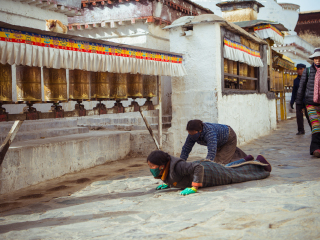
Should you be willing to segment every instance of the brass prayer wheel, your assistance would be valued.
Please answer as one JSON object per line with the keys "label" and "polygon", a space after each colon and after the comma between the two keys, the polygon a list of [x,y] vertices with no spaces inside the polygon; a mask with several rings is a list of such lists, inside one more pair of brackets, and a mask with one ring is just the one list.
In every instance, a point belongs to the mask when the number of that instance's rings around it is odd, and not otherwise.
{"label": "brass prayer wheel", "polygon": [[149,98],[156,97],[157,95],[157,76],[151,75],[143,75],[143,97],[145,98]]}
{"label": "brass prayer wheel", "polygon": [[67,88],[66,73],[66,69],[59,69],[45,68],[44,66],[43,70],[44,86],[44,93],[45,101],[67,101]]}
{"label": "brass prayer wheel", "polygon": [[239,74],[240,76],[244,76],[244,63],[240,63],[239,66]]}
{"label": "brass prayer wheel", "polygon": [[12,101],[12,74],[11,65],[7,64],[3,65],[4,64],[0,64],[0,101]]}
{"label": "brass prayer wheel", "polygon": [[238,71],[237,73],[238,69],[238,66],[237,62],[233,61],[233,74],[238,75]]}
{"label": "brass prayer wheel", "polygon": [[[228,60],[228,72],[229,74],[233,74],[237,75],[237,67],[236,62],[232,61],[233,60]],[[237,80],[236,78],[230,77],[229,76],[229,80],[232,81],[236,82]]]}
{"label": "brass prayer wheel", "polygon": [[247,64],[243,64],[243,76],[248,76],[248,65]]}
{"label": "brass prayer wheel", "polygon": [[228,61],[225,57],[224,59],[224,72],[227,73],[228,73]]}
{"label": "brass prayer wheel", "polygon": [[143,79],[141,74],[129,74],[128,77],[128,97],[135,98],[142,98],[143,96]]}
{"label": "brass prayer wheel", "polygon": [[70,70],[69,73],[69,98],[72,100],[89,100],[89,91],[90,87],[89,87],[91,75],[91,73],[87,71],[81,70]]}
{"label": "brass prayer wheel", "polygon": [[91,98],[94,99],[109,99],[110,97],[110,75],[114,74],[113,73],[103,72],[96,72],[92,74],[91,83]]}
{"label": "brass prayer wheel", "polygon": [[42,101],[41,96],[41,69],[40,67],[18,66],[17,67],[17,72],[16,76],[17,86],[17,100],[20,101],[30,101],[37,102]]}
{"label": "brass prayer wheel", "polygon": [[128,74],[126,73],[115,73],[117,74],[112,74],[112,77],[110,77],[110,98],[116,100],[126,100],[128,97],[127,84],[127,80]]}
{"label": "brass prayer wheel", "polygon": [[248,73],[249,77],[254,78],[255,78],[255,70],[253,66],[248,66]]}

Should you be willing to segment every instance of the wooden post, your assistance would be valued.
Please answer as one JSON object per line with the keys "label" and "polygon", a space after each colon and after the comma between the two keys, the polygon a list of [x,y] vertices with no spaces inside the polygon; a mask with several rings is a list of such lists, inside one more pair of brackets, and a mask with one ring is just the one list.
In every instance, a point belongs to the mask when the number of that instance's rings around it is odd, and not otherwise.
{"label": "wooden post", "polygon": [[221,31],[221,45],[220,49],[221,53],[220,51],[221,57],[221,91],[224,92],[225,85],[224,72],[224,43],[225,29],[222,27],[220,27]]}
{"label": "wooden post", "polygon": [[158,135],[159,147],[161,151],[162,149],[162,103],[161,86],[161,76],[157,76],[158,93],[158,103],[159,107],[158,112]]}
{"label": "wooden post", "polygon": [[284,114],[284,120],[287,120],[287,115],[286,102],[285,91],[286,93],[285,84],[285,75],[283,71],[283,100]]}
{"label": "wooden post", "polygon": [[153,139],[158,150],[161,150],[157,141],[153,133],[152,129],[148,123],[146,118],[143,113],[141,109],[139,107],[139,111],[145,123],[147,128],[149,131],[149,132]]}
{"label": "wooden post", "polygon": [[24,121],[16,120],[13,125],[6,138],[0,147],[0,166],[1,166],[5,156],[9,148],[15,137],[15,136],[23,122]]}
{"label": "wooden post", "polygon": [[279,121],[278,118],[278,109],[277,105],[278,99],[278,93],[277,92],[273,93],[275,94],[275,100],[276,114],[276,121],[278,122]]}
{"label": "wooden post", "polygon": [[280,91],[280,108],[281,120],[284,120],[284,111],[283,96],[283,91],[284,90]]}

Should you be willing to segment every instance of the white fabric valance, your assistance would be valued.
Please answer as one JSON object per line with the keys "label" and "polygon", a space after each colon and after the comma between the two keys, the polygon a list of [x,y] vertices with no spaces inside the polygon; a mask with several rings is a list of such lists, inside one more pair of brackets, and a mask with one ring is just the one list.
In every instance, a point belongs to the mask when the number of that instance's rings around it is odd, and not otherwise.
{"label": "white fabric valance", "polygon": [[276,44],[281,45],[284,43],[284,39],[280,31],[276,29],[276,28],[269,24],[270,25],[266,25],[258,26],[254,28],[255,34],[259,35],[257,36],[263,39],[267,39],[269,38],[273,40]]}
{"label": "white fabric valance", "polygon": [[172,54],[157,52],[150,52],[139,49],[131,49],[127,48],[93,43],[53,37],[6,29],[1,28],[0,31],[0,63],[5,64],[12,64],[32,66],[52,68],[78,69],[82,70],[98,72],[132,73],[139,73],[147,75],[176,76],[182,76],[186,75],[186,71],[182,63],[182,57]]}
{"label": "white fabric valance", "polygon": [[56,49],[18,43],[0,41],[0,62],[3,64],[12,64],[32,66],[53,68],[78,69],[89,71],[95,71],[123,73],[139,73],[149,75],[174,76],[183,76],[187,74],[184,67],[181,63],[179,63],[152,61],[148,60],[117,56],[105,55],[92,53],[69,51],[71,50]]}
{"label": "white fabric valance", "polygon": [[263,63],[260,57],[260,52],[254,50],[247,47],[240,43],[235,42],[231,40],[225,38],[224,41],[224,58],[226,58],[230,60],[242,62],[254,67],[262,67]]}

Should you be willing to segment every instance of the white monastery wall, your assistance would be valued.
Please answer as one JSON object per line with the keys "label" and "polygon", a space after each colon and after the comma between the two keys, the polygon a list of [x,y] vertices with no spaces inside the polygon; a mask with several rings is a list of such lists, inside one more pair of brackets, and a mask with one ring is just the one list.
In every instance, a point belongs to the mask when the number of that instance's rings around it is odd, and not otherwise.
{"label": "white monastery wall", "polygon": [[46,29],[45,19],[56,19],[60,20],[64,24],[68,24],[67,16],[64,14],[39,8],[28,4],[17,1],[7,0],[1,0],[0,10],[1,12],[0,17],[0,21],[6,22],[11,24],[16,25],[34,28],[44,30]]}
{"label": "white monastery wall", "polygon": [[[221,70],[221,61],[220,50],[221,46],[220,31],[220,26],[217,24],[203,25],[193,25],[193,33],[190,37],[181,36],[182,28],[177,28],[171,29],[170,39],[171,51],[175,51],[184,54],[184,64],[187,71],[187,75],[183,77],[172,77],[172,126],[169,131],[173,132],[174,140],[174,154],[179,156],[183,145],[187,136],[186,126],[188,121],[194,119],[200,119],[206,122],[218,122],[217,97],[217,89],[220,88]],[[190,156],[194,155],[205,157],[207,152],[206,147],[202,147],[196,144]]]}
{"label": "white monastery wall", "polygon": [[241,94],[225,95],[224,96],[220,95],[218,102],[218,121],[219,123],[228,125],[232,127],[236,133],[238,138],[238,144],[243,144],[248,142],[261,136],[268,134],[271,130],[276,129],[277,122],[276,121],[276,115],[275,100],[271,100],[267,98],[266,94],[257,94],[239,95]]}
{"label": "white monastery wall", "polygon": [[[287,21],[288,20],[284,18],[283,11],[282,7],[275,1],[273,0],[259,0],[257,1],[264,5],[264,7],[260,8],[258,15],[258,19],[267,20],[283,23],[286,28],[288,23]],[[287,1],[290,2],[290,1],[291,0]]]}
{"label": "white monastery wall", "polygon": [[297,35],[289,35],[284,38],[284,44],[288,44],[295,43],[300,46],[301,46],[307,50],[312,53],[314,52],[314,46],[303,39]]}

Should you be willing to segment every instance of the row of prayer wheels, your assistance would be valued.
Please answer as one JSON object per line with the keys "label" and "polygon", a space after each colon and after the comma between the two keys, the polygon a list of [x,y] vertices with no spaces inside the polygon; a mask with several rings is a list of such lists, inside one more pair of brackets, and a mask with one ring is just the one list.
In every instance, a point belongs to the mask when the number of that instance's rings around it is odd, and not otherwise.
{"label": "row of prayer wheels", "polygon": [[[256,78],[255,74],[255,70],[254,67],[248,65],[240,62],[239,65],[239,76],[244,76],[254,78]],[[238,63],[234,61],[226,59],[224,59],[224,72],[236,75],[238,75]]]}
{"label": "row of prayer wheels", "polygon": [[283,91],[284,89],[284,87],[291,87],[293,86],[294,80],[297,76],[297,75],[295,72],[285,71],[278,69],[272,69],[273,75],[270,85],[272,91]]}
{"label": "row of prayer wheels", "polygon": [[284,72],[279,70],[274,69],[273,68],[272,73],[273,71],[272,76],[270,84],[270,87],[272,91],[283,91],[284,89],[284,81],[283,76],[284,78]]}
{"label": "row of prayer wheels", "polygon": [[297,76],[298,75],[294,72],[284,72],[284,81],[285,87],[293,87],[294,83],[294,80]]}
{"label": "row of prayer wheels", "polygon": [[[67,94],[67,90],[66,69],[59,69],[43,68],[44,92],[45,101],[50,102],[62,102],[70,100],[125,100],[129,98],[151,98],[157,96],[157,76],[153,76],[137,74],[100,72],[91,72],[80,70],[69,70],[69,100]],[[41,67],[17,66],[16,71],[17,97],[17,101],[41,102]],[[12,102],[12,72],[10,64],[4,65],[0,64],[0,101],[7,102]]]}
{"label": "row of prayer wheels", "polygon": [[[231,60],[225,59],[224,60],[224,72],[230,74],[237,75],[245,77],[256,78],[255,68],[244,63],[239,63]],[[241,79],[240,78],[239,83],[242,89],[251,90],[255,90],[256,88],[256,81],[254,80],[249,80]],[[224,80],[230,83],[237,83],[237,77],[225,76]]]}

